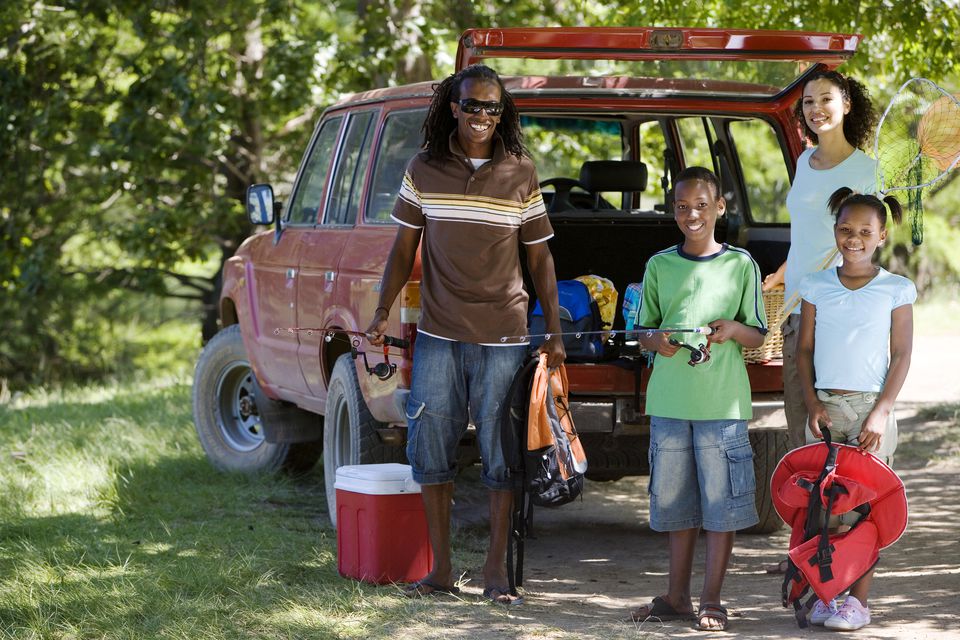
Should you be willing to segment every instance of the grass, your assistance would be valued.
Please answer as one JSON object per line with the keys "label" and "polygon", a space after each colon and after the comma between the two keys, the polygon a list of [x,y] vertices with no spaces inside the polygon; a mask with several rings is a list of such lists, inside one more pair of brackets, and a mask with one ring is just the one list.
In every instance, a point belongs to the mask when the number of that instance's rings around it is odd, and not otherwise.
{"label": "grass", "polygon": [[423,617],[425,605],[396,596],[396,587],[376,587],[344,580],[337,573],[335,533],[329,527],[320,468],[305,478],[253,477],[217,473],[207,464],[193,431],[188,380],[170,378],[162,382],[133,382],[110,388],[94,387],[20,397],[0,409],[0,481],[6,489],[0,494],[0,636],[19,638],[379,638],[389,638],[403,620]]}
{"label": "grass", "polygon": [[914,335],[934,336],[960,335],[960,328],[953,319],[960,317],[960,298],[955,291],[943,289],[932,292],[921,302],[914,305]]}

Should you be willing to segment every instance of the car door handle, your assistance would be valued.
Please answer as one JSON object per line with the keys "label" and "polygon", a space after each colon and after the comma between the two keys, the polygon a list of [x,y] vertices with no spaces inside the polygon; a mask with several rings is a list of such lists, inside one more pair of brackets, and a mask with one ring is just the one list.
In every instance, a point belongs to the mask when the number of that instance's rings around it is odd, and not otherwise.
{"label": "car door handle", "polygon": [[324,273],[324,278],[326,282],[333,282],[335,281],[336,273],[335,271],[328,271]]}

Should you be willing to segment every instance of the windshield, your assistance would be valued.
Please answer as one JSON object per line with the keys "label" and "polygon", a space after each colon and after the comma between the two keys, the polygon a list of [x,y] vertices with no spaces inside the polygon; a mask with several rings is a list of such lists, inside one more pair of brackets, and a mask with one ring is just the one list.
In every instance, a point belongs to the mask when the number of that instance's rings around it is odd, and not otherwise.
{"label": "windshield", "polygon": [[498,57],[485,59],[485,63],[504,76],[523,76],[517,89],[524,92],[547,93],[557,90],[587,94],[594,93],[621,93],[625,95],[656,96],[702,96],[751,99],[765,99],[777,96],[815,63],[808,61],[764,60],[710,60],[698,59],[632,60],[628,61],[584,59],[569,60]]}

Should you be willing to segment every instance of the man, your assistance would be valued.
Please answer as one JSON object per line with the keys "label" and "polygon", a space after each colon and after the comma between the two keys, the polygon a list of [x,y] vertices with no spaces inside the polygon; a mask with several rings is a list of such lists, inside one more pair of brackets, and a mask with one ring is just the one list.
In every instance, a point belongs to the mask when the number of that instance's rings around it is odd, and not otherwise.
{"label": "man", "polygon": [[[421,486],[434,562],[431,572],[406,590],[409,596],[456,592],[450,552],[450,514],[457,463],[456,448],[470,421],[476,426],[483,467],[481,478],[490,491],[490,542],[483,570],[484,595],[500,605],[520,604],[523,600],[509,593],[505,562],[512,502],[512,481],[507,475],[500,445],[499,414],[513,376],[526,355],[528,346],[501,343],[500,336],[525,335],[528,297],[523,288],[519,244],[524,244],[528,264],[549,332],[560,333],[555,266],[546,242],[553,234],[539,190],[536,171],[523,146],[517,109],[496,73],[484,65],[473,65],[437,84],[424,127],[424,149],[408,165],[392,216],[400,226],[386,265],[378,308],[367,331],[374,345],[382,344],[390,308],[410,274],[422,236],[421,318],[418,327],[411,390],[407,404],[408,432],[407,454],[416,480]],[[566,357],[559,335],[541,345],[550,366],[558,366]]]}

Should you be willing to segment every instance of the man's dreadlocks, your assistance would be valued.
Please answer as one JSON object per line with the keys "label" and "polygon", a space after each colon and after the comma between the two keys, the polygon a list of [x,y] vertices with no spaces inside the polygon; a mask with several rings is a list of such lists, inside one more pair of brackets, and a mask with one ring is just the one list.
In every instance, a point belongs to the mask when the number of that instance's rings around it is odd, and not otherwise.
{"label": "man's dreadlocks", "polygon": [[469,79],[477,79],[498,84],[504,109],[496,130],[504,144],[507,152],[517,156],[529,155],[523,144],[518,112],[510,94],[505,89],[498,75],[493,69],[481,64],[473,64],[450,76],[434,86],[434,93],[428,114],[421,129],[424,135],[423,147],[430,159],[444,159],[450,157],[449,138],[458,125],[452,113],[450,103],[460,100],[460,88],[463,81]]}

